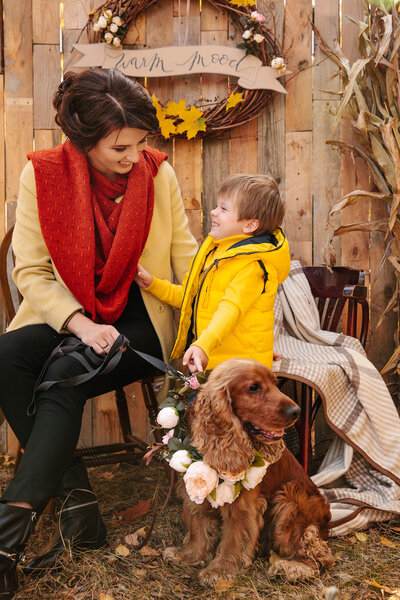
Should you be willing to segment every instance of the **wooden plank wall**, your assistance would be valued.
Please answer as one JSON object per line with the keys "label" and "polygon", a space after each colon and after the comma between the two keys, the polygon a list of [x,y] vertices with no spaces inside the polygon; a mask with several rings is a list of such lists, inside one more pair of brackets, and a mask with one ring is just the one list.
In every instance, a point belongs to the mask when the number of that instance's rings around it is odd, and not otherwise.
{"label": "wooden plank wall", "polygon": [[[328,209],[339,195],[366,181],[361,164],[357,164],[357,179],[352,161],[342,157],[324,142],[332,137],[332,115],[338,104],[338,96],[332,96],[327,90],[338,90],[338,80],[330,81],[335,66],[323,55],[313,37],[310,24],[313,20],[329,45],[343,39],[343,50],[354,59],[357,55],[356,28],[345,16],[361,17],[364,0],[285,0],[258,0],[258,11],[268,15],[267,6],[273,9],[276,31],[292,74],[287,81],[288,96],[277,94],[261,116],[246,125],[234,128],[215,139],[193,140],[151,140],[151,144],[166,151],[176,171],[190,225],[199,242],[211,227],[209,213],[215,204],[218,187],[227,174],[259,172],[271,174],[277,179],[287,202],[286,231],[290,241],[292,257],[300,259],[303,264],[320,264],[328,232],[324,226]],[[70,50],[86,22],[88,12],[100,4],[100,0],[4,0],[4,66],[0,55],[0,234],[4,233],[14,220],[19,175],[30,149],[54,146],[61,141],[61,133],[55,124],[51,102],[53,93],[64,72],[74,68],[78,55]],[[235,45],[240,37],[226,16],[205,1],[192,0],[188,17],[184,0],[158,0],[132,27],[125,42],[128,47],[153,47],[183,43],[187,31],[187,43]],[[228,90],[227,77],[214,75],[194,75],[186,77],[150,79],[141,82],[164,103],[184,98],[189,104],[197,101],[212,102],[226,97]],[[86,407],[80,443],[89,445],[119,440],[120,435],[113,397],[109,394],[90,401]],[[380,258],[380,236],[353,235],[337,244],[339,259],[341,252],[342,264],[364,268],[372,279]],[[135,433],[144,438],[149,433],[139,385],[134,384],[127,389]],[[379,367],[389,355],[395,324],[389,322],[382,330],[372,331],[372,357]],[[383,286],[376,286],[372,293],[372,325],[376,324],[384,301],[392,292],[390,273],[385,273]],[[367,206],[350,208],[342,222],[378,215],[380,208]],[[350,140],[347,126],[343,126],[335,136]],[[13,437],[9,435],[9,450],[13,449]],[[342,3],[342,19],[339,8]]]}

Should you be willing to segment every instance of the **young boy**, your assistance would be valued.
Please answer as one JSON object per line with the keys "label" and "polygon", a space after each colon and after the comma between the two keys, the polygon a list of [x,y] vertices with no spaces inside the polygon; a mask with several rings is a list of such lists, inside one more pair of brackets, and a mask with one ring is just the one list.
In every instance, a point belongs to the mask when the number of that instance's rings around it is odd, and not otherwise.
{"label": "young boy", "polygon": [[159,299],[181,310],[177,339],[170,358],[180,358],[184,353],[183,364],[188,365],[192,373],[214,368],[218,363],[233,357],[253,358],[270,368],[273,360],[273,333],[274,317],[273,308],[278,285],[287,277],[290,267],[289,247],[284,232],[280,228],[286,207],[280,196],[277,183],[270,177],[263,175],[234,175],[225,180],[219,191],[217,207],[211,211],[212,225],[210,233],[200,247],[182,284],[176,285],[153,276],[139,265],[135,279],[140,287],[145,288]]}

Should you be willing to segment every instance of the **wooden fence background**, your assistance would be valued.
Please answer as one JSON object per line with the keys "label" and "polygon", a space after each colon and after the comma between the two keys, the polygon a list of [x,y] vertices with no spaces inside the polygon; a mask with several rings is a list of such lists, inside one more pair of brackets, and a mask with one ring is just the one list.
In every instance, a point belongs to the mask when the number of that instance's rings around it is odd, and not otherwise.
{"label": "wooden fence background", "polygon": [[[241,172],[271,173],[279,182],[287,203],[285,227],[291,246],[291,255],[305,264],[320,264],[328,232],[325,225],[329,207],[340,195],[360,186],[367,176],[360,159],[343,158],[325,142],[332,137],[332,114],[339,101],[338,96],[329,94],[326,90],[338,90],[338,80],[331,80],[335,67],[322,53],[314,40],[310,23],[314,22],[328,44],[340,42],[344,53],[353,59],[357,57],[357,28],[346,16],[361,18],[364,0],[259,0],[257,10],[266,15],[265,3],[274,11],[278,36],[284,45],[284,55],[293,74],[287,81],[287,96],[276,95],[260,117],[215,139],[163,141],[159,139],[152,140],[152,145],[166,150],[177,174],[191,228],[198,241],[210,228],[209,212],[216,200],[216,191],[221,181],[229,174]],[[0,83],[0,235],[13,225],[20,173],[30,150],[53,146],[61,142],[61,132],[55,125],[51,99],[64,71],[74,68],[77,57],[71,49],[86,22],[88,12],[101,4],[100,0],[0,0],[0,14],[5,15],[0,27],[1,46]],[[187,17],[189,21],[188,43],[236,44],[238,35],[225,16],[209,5],[207,1],[192,0],[189,17],[184,16],[187,4],[182,0],[158,0],[132,27],[127,42],[140,48],[172,45],[184,38]],[[185,99],[190,104],[201,98],[212,100],[227,96],[227,78],[215,75],[194,75],[180,78],[148,79],[147,86],[161,101]],[[389,319],[377,331],[376,323],[393,289],[390,271],[386,270],[370,291],[371,313],[370,357],[379,369],[391,354],[396,326],[395,318]],[[85,412],[80,444],[89,445],[118,440],[120,435],[113,398],[109,394],[89,402]],[[355,234],[343,238],[338,246],[338,264],[364,268],[372,283],[381,255],[382,234]],[[145,437],[147,425],[138,385],[134,384],[128,390],[135,433]],[[379,218],[379,208],[366,202],[346,210],[342,223]],[[337,140],[352,137],[347,125],[335,134]],[[12,452],[16,442],[8,431],[8,451]],[[2,447],[7,448],[7,436],[3,430]]]}

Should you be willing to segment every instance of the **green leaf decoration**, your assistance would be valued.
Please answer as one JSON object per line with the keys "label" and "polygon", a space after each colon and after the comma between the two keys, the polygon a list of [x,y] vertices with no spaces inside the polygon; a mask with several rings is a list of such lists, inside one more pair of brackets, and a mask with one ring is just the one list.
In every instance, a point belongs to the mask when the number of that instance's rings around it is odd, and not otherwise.
{"label": "green leaf decoration", "polygon": [[243,487],[242,483],[239,481],[238,480],[235,484],[234,489],[234,497],[233,495],[234,501],[240,493],[242,491]]}
{"label": "green leaf decoration", "polygon": [[252,464],[251,463],[251,467],[263,467],[265,464],[265,459],[257,457],[256,457]]}
{"label": "green leaf decoration", "polygon": [[215,501],[216,501],[216,488],[214,488],[210,493],[210,497]]}
{"label": "green leaf decoration", "polygon": [[175,407],[178,412],[182,412],[185,408],[186,406],[186,402],[183,400],[178,400],[180,401],[176,402],[176,406]]}
{"label": "green leaf decoration", "polygon": [[159,408],[160,410],[167,407],[171,407],[176,408],[177,405],[177,401],[174,399],[170,397],[167,397],[161,404],[160,402]]}
{"label": "green leaf decoration", "polygon": [[177,438],[173,437],[168,440],[168,449],[172,451],[177,451],[182,449],[182,444]]}

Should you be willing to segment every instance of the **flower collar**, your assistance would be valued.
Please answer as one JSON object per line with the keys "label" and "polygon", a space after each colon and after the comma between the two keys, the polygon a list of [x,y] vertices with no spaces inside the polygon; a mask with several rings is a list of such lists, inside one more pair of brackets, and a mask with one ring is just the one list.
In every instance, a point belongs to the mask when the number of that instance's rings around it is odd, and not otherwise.
{"label": "flower collar", "polygon": [[168,430],[163,438],[163,443],[155,449],[161,449],[163,458],[169,463],[170,467],[182,474],[186,489],[191,500],[198,504],[202,504],[206,498],[211,504],[215,508],[234,501],[243,489],[253,489],[260,483],[264,476],[270,463],[258,450],[254,449],[254,459],[247,469],[235,476],[228,473],[219,472],[212,466],[203,461],[203,457],[193,445],[188,434],[188,427],[184,418],[187,409],[192,403],[200,387],[207,379],[207,375],[203,373],[198,373],[189,377],[181,375],[173,378],[185,382],[180,390],[170,390],[167,397],[160,405],[157,421],[161,427]]}

